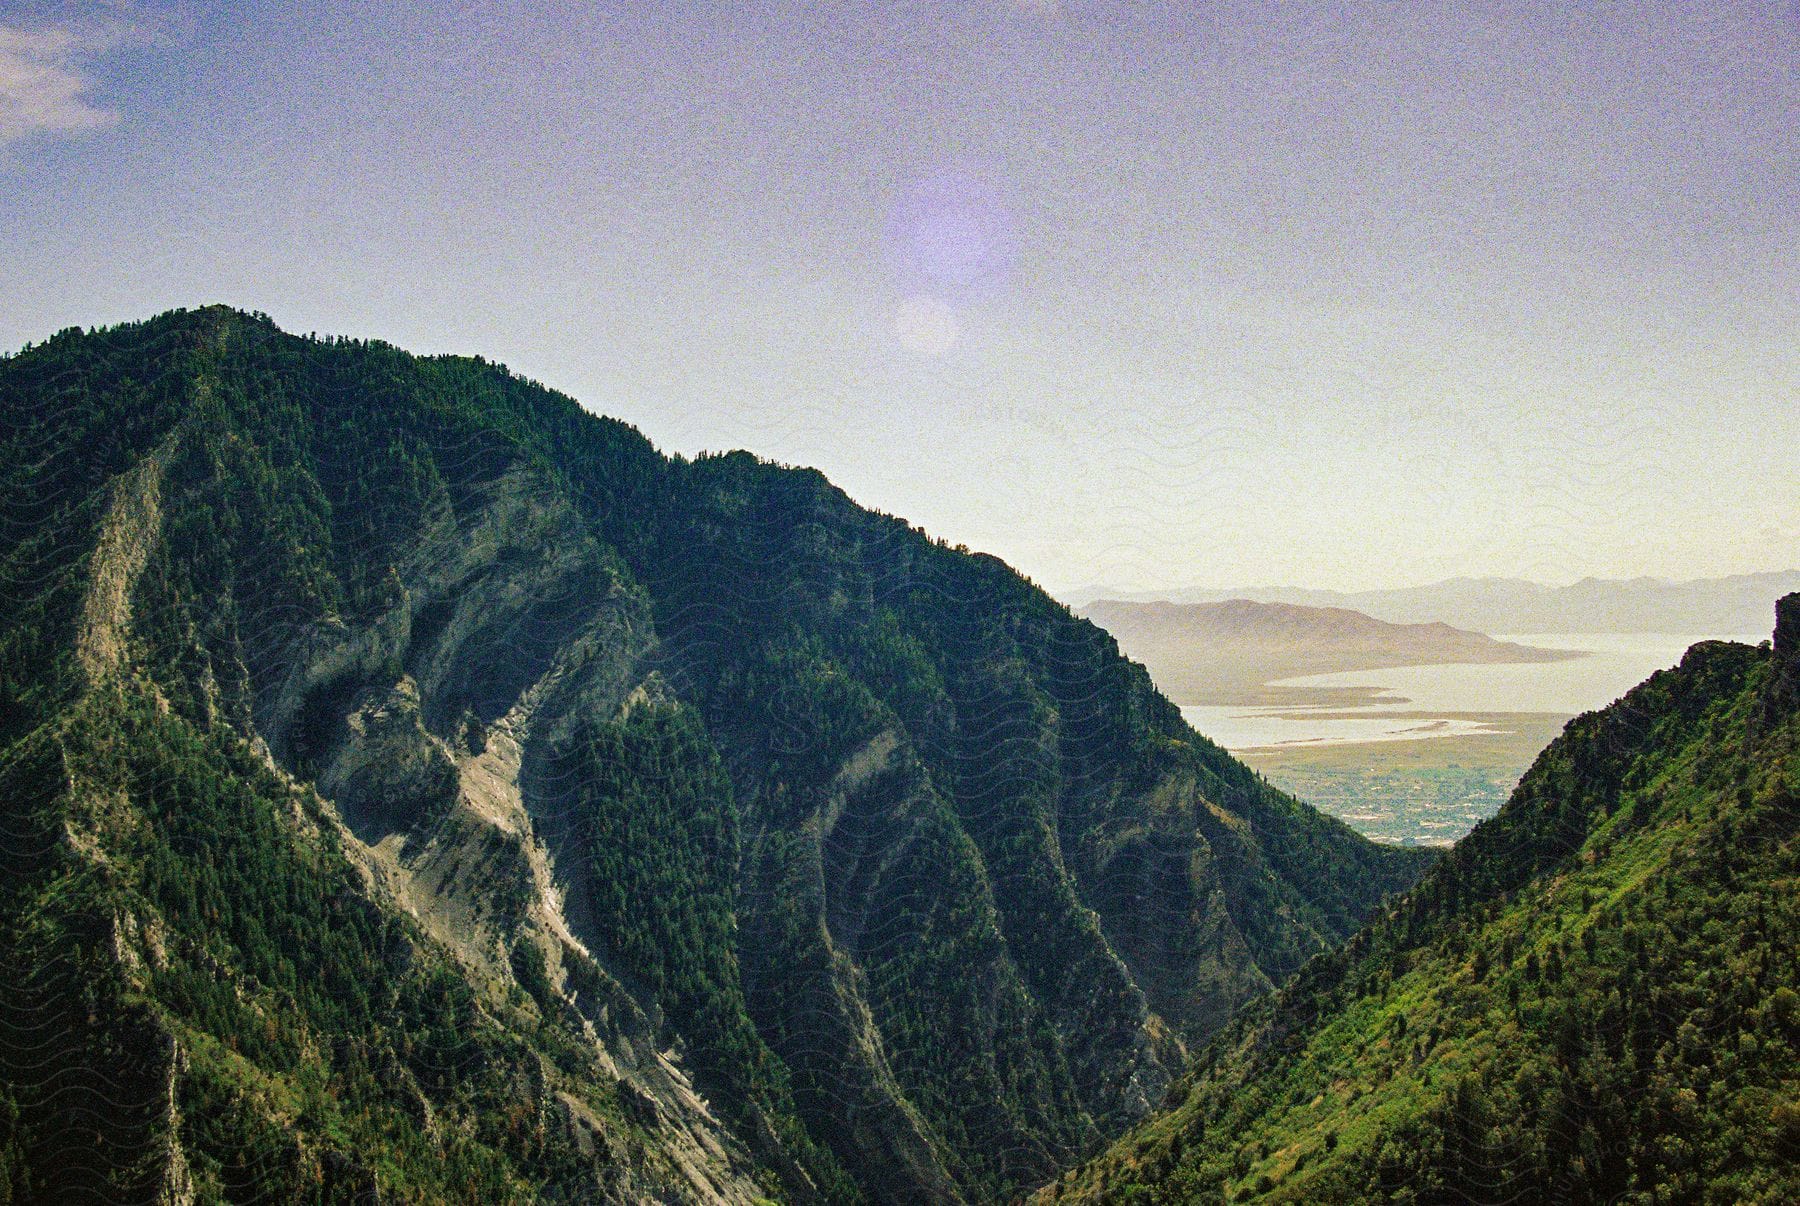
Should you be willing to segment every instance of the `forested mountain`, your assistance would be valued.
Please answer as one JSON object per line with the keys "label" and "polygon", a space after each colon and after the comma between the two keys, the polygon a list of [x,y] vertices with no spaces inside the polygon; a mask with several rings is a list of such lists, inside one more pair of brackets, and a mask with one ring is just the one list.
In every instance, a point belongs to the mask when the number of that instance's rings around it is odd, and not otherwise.
{"label": "forested mountain", "polygon": [[1800,1199],[1800,624],[1800,594],[1781,600],[1772,647],[1706,642],[1605,710],[1576,718],[1526,776],[1510,801],[1341,949],[1313,960],[1279,994],[1260,1000],[1200,1055],[1173,1108],[1119,1141],[1104,1158],[1044,1189],[1040,1200],[1127,1202],[1792,1202]]}
{"label": "forested mountain", "polygon": [[1379,847],[1278,792],[1191,730],[1112,640],[1000,564],[858,507],[816,473],[734,455],[668,459],[635,431],[475,358],[415,358],[383,344],[291,337],[259,317],[212,307],[103,331],[66,331],[0,365],[0,1200],[726,1200],[997,1200],[1046,1180],[1160,1103],[1185,1060],[1245,1003],[1343,939],[1386,893],[1414,882],[1428,856]]}

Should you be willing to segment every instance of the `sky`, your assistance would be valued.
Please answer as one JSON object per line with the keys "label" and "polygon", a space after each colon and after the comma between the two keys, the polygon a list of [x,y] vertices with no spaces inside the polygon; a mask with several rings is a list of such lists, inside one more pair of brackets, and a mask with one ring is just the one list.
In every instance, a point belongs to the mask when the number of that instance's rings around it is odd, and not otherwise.
{"label": "sky", "polygon": [[284,329],[386,339],[414,351],[479,353],[631,423],[670,453],[746,448],[776,461],[817,466],[858,501],[1007,560],[1052,590],[1294,585],[1355,590],[1467,576],[1692,578],[1800,565],[1800,4],[1085,4],[1064,0],[867,4],[206,4],[45,4],[0,0],[0,347],[214,301],[269,313]]}

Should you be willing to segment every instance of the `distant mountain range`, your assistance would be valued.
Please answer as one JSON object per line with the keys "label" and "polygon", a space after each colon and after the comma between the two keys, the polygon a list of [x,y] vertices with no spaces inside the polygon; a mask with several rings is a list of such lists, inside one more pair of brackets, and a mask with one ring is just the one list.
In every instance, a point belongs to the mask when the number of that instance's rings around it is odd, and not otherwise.
{"label": "distant mountain range", "polygon": [[1279,703],[1284,692],[1266,687],[1271,681],[1298,676],[1354,670],[1452,663],[1520,663],[1564,660],[1581,654],[1511,643],[1443,623],[1392,623],[1355,610],[1236,599],[1209,603],[1146,602],[1105,599],[1089,603],[1079,613],[1111,632],[1127,655],[1144,662],[1162,691],[1183,704]]}
{"label": "distant mountain range", "polygon": [[1355,609],[1377,619],[1404,624],[1440,622],[1489,633],[1657,632],[1725,636],[1757,632],[1764,626],[1769,599],[1800,589],[1800,569],[1676,582],[1657,578],[1609,579],[1589,578],[1561,587],[1512,578],[1455,578],[1419,587],[1350,592],[1288,587],[1256,587],[1215,590],[1120,591],[1093,586],[1064,593],[1065,600],[1079,609],[1101,598],[1205,604],[1233,599]]}

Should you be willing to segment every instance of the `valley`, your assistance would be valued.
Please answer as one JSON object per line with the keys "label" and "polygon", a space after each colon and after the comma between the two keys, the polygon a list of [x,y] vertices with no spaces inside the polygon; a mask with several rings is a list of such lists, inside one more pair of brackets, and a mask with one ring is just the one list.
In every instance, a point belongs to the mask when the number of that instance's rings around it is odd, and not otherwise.
{"label": "valley", "polygon": [[1534,759],[1576,714],[1604,707],[1654,672],[1674,665],[1693,643],[1722,637],[1754,645],[1760,637],[1720,630],[1680,636],[1634,633],[1533,633],[1508,640],[1580,656],[1527,663],[1461,663],[1344,670],[1266,683],[1262,690],[1287,693],[1286,705],[1183,707],[1185,716],[1283,789],[1294,793],[1378,840],[1434,846],[1448,845],[1499,809]]}
{"label": "valley", "polygon": [[[1483,729],[1478,733],[1366,742],[1328,742],[1242,748],[1234,752],[1271,782],[1343,820],[1374,840],[1436,846],[1449,845],[1500,808],[1528,767],[1571,718],[1561,713],[1458,713],[1453,718]],[[1430,724],[1443,719],[1438,713],[1391,714],[1409,723]]]}
{"label": "valley", "polygon": [[1631,632],[1547,632],[1495,638],[1440,622],[1392,623],[1343,608],[1242,600],[1197,604],[1099,601],[1085,611],[1113,628],[1127,654],[1143,659],[1156,681],[1178,701],[1188,722],[1284,789],[1345,821],[1374,840],[1445,847],[1498,810],[1537,755],[1575,714],[1605,706],[1654,671],[1671,666],[1697,641],[1725,636],[1754,643],[1758,638],[1729,627],[1740,613],[1723,607],[1713,628],[1686,635]]}
{"label": "valley", "polygon": [[1603,710],[1581,716],[1535,761],[1511,799],[1343,948],[1312,963],[1273,997],[1256,1003],[1194,1065],[1172,1109],[1038,1195],[1037,1201],[1184,1203],[1492,1200],[1775,1203],[1794,1200],[1800,1145],[1800,996],[1796,996],[1796,841],[1800,804],[1800,594],[1781,599],[1772,646],[1705,641]]}

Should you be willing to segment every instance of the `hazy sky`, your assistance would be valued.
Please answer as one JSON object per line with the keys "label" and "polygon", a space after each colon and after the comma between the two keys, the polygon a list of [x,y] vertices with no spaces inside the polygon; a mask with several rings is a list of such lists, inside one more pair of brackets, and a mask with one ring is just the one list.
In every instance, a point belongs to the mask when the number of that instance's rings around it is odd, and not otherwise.
{"label": "hazy sky", "polygon": [[0,346],[214,300],[268,312],[286,329],[384,337],[412,350],[479,352],[636,424],[667,451],[737,448],[821,468],[860,501],[1002,556],[1050,587],[1290,584],[1359,589],[1463,574],[1699,576],[1800,565],[1800,5],[1684,4],[1570,12],[1562,5],[1099,4],[989,0],[958,4],[449,5],[437,16],[394,4],[39,5],[0,0]]}

